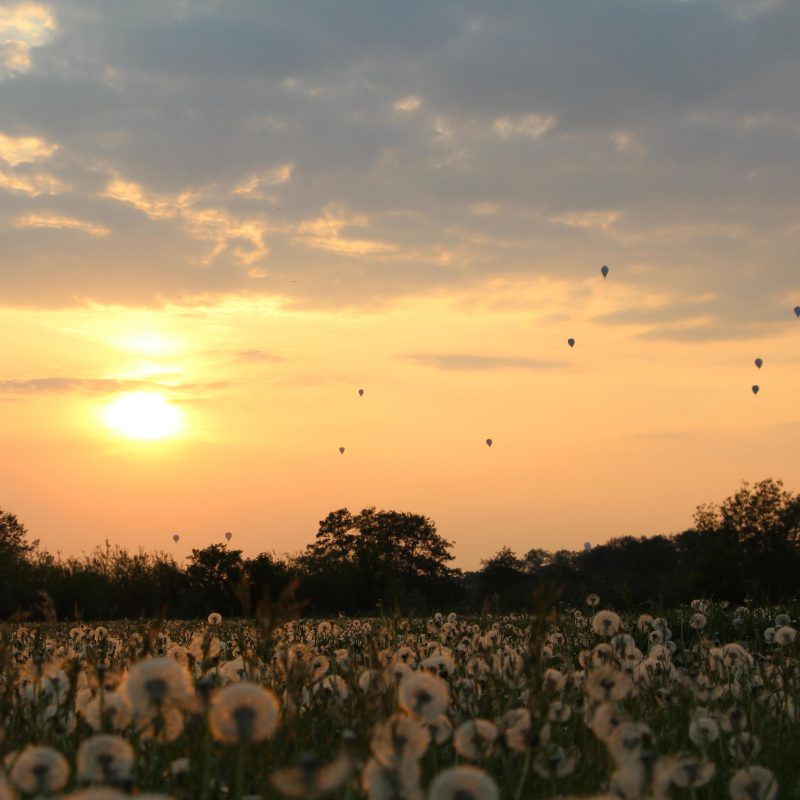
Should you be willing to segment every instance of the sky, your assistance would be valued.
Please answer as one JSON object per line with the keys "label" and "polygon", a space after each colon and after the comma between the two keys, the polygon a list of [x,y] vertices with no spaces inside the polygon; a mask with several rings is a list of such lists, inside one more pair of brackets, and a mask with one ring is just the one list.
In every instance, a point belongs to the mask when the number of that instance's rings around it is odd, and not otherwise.
{"label": "sky", "polygon": [[328,511],[369,506],[425,514],[452,544],[457,566],[470,570],[505,544],[521,554],[533,547],[578,549],[617,536],[678,532],[690,526],[695,506],[725,499],[745,481],[774,477],[800,490],[800,320],[792,310],[800,304],[800,5],[792,0],[536,0],[409,2],[214,0],[0,2],[0,508],[14,513],[49,551],[75,556],[106,540],[133,549],[165,549],[180,558],[233,532],[232,544],[247,554],[297,552],[310,542]]}

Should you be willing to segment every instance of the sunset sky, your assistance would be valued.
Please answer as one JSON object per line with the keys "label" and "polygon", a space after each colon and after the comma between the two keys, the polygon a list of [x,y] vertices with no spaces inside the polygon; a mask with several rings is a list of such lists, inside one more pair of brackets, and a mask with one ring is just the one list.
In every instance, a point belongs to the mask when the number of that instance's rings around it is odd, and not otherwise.
{"label": "sunset sky", "polygon": [[502,547],[574,549],[624,534],[672,533],[689,526],[695,505],[728,497],[744,479],[782,478],[789,489],[800,489],[800,230],[800,3],[790,0],[541,0],[406,2],[206,0],[0,2],[0,507],[17,515],[46,549],[72,555],[104,542],[169,551],[179,559],[231,532],[244,553],[297,551],[309,542],[329,510],[373,506],[430,515],[465,569]]}

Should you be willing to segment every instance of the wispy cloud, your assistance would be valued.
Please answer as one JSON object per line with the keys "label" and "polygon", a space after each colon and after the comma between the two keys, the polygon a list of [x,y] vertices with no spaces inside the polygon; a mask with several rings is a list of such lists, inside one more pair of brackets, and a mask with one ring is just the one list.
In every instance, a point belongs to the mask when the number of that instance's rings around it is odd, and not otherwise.
{"label": "wispy cloud", "polygon": [[17,217],[14,222],[14,226],[18,228],[35,228],[73,230],[85,233],[92,237],[102,237],[110,234],[110,229],[100,224],[72,217],[55,214],[48,214],[44,213],[38,214],[34,213]]}
{"label": "wispy cloud", "polygon": [[18,137],[10,136],[0,133],[0,159],[13,167],[23,163],[28,163],[48,158],[56,152],[58,145],[49,143],[40,137],[32,136],[22,136]]}
{"label": "wispy cloud", "polygon": [[20,395],[27,394],[78,393],[96,395],[138,391],[155,391],[171,393],[189,393],[226,388],[233,384],[223,381],[207,383],[165,383],[157,381],[128,379],[63,377],[59,376],[48,376],[48,377],[0,380],[0,394]]}
{"label": "wispy cloud", "polygon": [[0,79],[15,76],[29,71],[32,65],[31,48],[45,45],[55,37],[57,27],[55,19],[49,9],[36,3],[22,2],[0,7]]}
{"label": "wispy cloud", "polygon": [[68,191],[70,187],[56,176],[45,173],[36,173],[31,175],[19,174],[15,172],[6,172],[0,169],[0,188],[14,193],[23,194],[32,197],[43,195],[54,195]]}
{"label": "wispy cloud", "polygon": [[411,354],[406,357],[419,364],[447,371],[492,370],[545,370],[564,366],[563,362],[548,361],[528,358],[487,356],[471,354]]}

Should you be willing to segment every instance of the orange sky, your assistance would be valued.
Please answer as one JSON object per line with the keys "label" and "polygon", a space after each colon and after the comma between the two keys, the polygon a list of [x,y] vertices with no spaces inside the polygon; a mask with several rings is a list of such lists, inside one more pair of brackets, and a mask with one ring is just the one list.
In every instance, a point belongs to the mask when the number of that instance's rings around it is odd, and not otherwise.
{"label": "orange sky", "polygon": [[[798,490],[800,318],[796,141],[800,115],[800,60],[788,31],[800,31],[797,6],[777,1],[654,3],[634,10],[619,0],[600,0],[580,19],[560,0],[535,9],[409,6],[410,27],[386,6],[366,20],[347,2],[338,8],[255,10],[250,3],[168,3],[111,13],[78,0],[0,5],[0,453],[0,507],[16,514],[47,549],[75,555],[107,540],[129,547],[164,548],[180,558],[231,531],[245,553],[297,551],[313,539],[318,521],[334,508],[375,506],[426,514],[454,545],[458,567],[473,568],[501,547],[579,548],[617,535],[677,532],[690,524],[694,506],[731,495],[743,479],[778,478]],[[143,392],[157,408],[144,422],[116,402]],[[178,430],[148,441],[129,437],[159,434],[158,404],[181,416]],[[579,44],[588,73],[567,56]]]}

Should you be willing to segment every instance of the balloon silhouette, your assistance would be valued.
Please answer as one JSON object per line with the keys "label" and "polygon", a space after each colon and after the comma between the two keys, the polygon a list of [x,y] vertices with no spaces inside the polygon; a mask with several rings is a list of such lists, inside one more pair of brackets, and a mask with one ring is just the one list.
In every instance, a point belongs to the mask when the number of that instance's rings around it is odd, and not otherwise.
{"label": "balloon silhouette", "polygon": [[360,397],[363,397],[364,393],[364,389],[363,388],[358,390],[358,393]]}
{"label": "balloon silhouette", "polygon": [[230,541],[232,538],[232,534],[230,531],[225,533],[225,537],[227,541]]}
{"label": "balloon silhouette", "polygon": [[569,338],[568,340],[568,344],[571,348],[574,347],[575,343],[575,339],[573,338]]}
{"label": "balloon silhouette", "polygon": [[797,317],[800,318],[800,306],[796,306],[794,309],[794,312]]}
{"label": "balloon silhouette", "polygon": [[345,450],[345,448],[343,447],[339,447],[339,450],[340,454],[344,454]]}
{"label": "balloon silhouette", "polygon": [[752,391],[755,396],[759,391],[760,387],[757,385],[753,385],[752,387]]}
{"label": "balloon silhouette", "polygon": [[172,536],[174,542],[176,543],[179,541],[180,537],[178,534],[174,534],[173,537]]}
{"label": "balloon silhouette", "polygon": [[487,446],[491,447],[493,443],[493,441],[491,438],[487,438],[486,441]]}
{"label": "balloon silhouette", "polygon": [[757,368],[761,368],[763,364],[763,360],[760,358],[756,358],[754,362]]}
{"label": "balloon silhouette", "polygon": [[609,272],[609,267],[605,265],[604,264],[601,268],[601,272],[604,278],[606,278]]}

